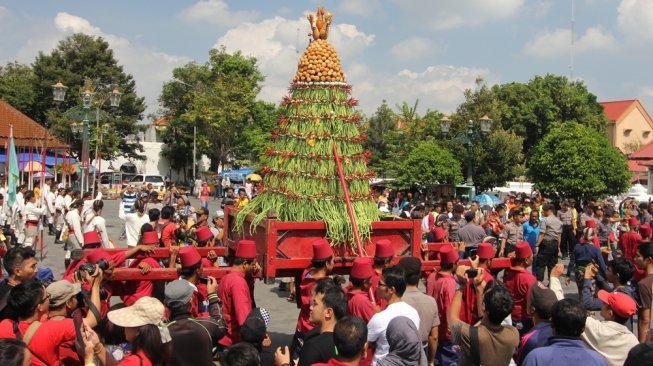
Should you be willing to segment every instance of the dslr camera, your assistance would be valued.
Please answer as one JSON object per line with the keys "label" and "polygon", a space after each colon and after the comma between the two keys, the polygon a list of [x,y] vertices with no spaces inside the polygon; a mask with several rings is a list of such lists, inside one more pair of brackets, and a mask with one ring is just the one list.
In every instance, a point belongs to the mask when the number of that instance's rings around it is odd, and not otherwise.
{"label": "dslr camera", "polygon": [[104,259],[100,259],[96,264],[90,263],[85,263],[78,268],[78,269],[79,278],[85,278],[84,274],[81,272],[86,272],[90,274],[92,274],[96,272],[96,268],[99,267],[102,271],[106,271],[109,267],[109,263]]}

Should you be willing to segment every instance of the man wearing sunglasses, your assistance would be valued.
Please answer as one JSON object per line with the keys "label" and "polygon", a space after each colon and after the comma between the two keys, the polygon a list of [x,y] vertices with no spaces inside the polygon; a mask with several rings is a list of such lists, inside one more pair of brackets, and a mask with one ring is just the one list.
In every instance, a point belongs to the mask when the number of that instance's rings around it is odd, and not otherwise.
{"label": "man wearing sunglasses", "polygon": [[386,336],[386,332],[388,325],[393,318],[400,316],[406,316],[413,322],[416,328],[419,328],[420,320],[418,313],[413,307],[402,301],[402,297],[406,289],[406,282],[405,273],[402,268],[395,267],[391,267],[383,270],[382,276],[378,283],[377,294],[387,301],[388,305],[386,309],[374,315],[370,320],[368,324],[368,342],[374,349],[374,356],[371,365],[376,366],[378,362],[387,356],[389,351],[389,344]]}

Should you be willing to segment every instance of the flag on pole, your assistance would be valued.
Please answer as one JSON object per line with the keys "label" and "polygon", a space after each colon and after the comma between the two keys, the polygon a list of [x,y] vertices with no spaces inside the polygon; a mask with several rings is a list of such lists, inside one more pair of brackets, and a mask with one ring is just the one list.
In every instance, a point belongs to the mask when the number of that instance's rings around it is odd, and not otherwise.
{"label": "flag on pole", "polygon": [[19,178],[19,173],[17,157],[16,152],[13,135],[13,126],[10,126],[10,131],[8,153],[8,198],[7,202],[10,207],[16,202],[17,186],[17,182]]}

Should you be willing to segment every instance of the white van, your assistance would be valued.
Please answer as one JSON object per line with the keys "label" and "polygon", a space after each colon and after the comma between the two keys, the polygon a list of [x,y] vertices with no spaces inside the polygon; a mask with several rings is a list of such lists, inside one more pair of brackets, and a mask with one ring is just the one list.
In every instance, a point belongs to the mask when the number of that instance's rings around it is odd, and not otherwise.
{"label": "white van", "polygon": [[165,185],[165,181],[163,176],[157,175],[150,175],[138,174],[133,177],[129,183],[134,185],[138,189],[145,187],[149,184],[152,184],[153,188],[157,190],[161,187]]}

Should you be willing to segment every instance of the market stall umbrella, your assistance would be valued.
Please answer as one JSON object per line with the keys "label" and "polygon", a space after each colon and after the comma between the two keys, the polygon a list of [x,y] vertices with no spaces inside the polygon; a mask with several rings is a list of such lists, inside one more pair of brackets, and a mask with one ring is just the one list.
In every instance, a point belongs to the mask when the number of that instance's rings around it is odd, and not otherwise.
{"label": "market stall umbrella", "polygon": [[[36,161],[29,161],[21,164],[20,170],[25,173],[31,173],[29,172],[35,173],[39,173],[44,169],[42,165],[40,162]],[[45,168],[46,172],[48,168]]]}
{"label": "market stall umbrella", "polygon": [[257,182],[262,180],[262,177],[260,175],[253,173],[246,176],[246,179],[252,181],[257,181]]}

